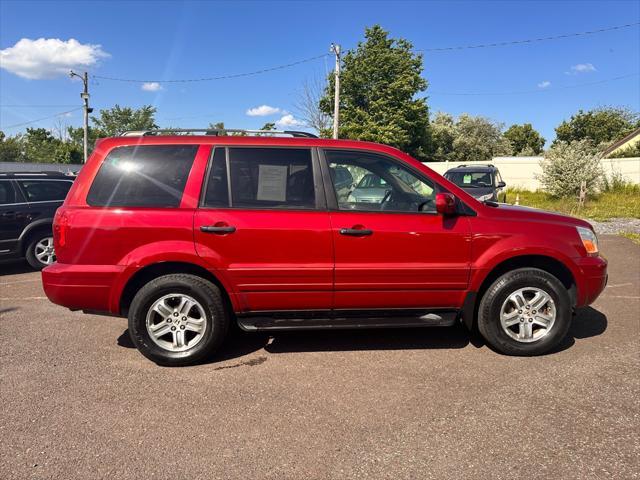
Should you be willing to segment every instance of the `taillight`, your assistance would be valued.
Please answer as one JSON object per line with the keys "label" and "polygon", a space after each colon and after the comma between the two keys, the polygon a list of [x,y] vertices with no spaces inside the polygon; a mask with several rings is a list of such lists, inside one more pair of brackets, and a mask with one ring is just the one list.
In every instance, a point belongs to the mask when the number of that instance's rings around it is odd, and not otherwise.
{"label": "taillight", "polygon": [[54,217],[53,227],[54,241],[54,248],[58,248],[66,246],[67,237],[69,226],[69,221],[67,213],[60,208],[56,213]]}

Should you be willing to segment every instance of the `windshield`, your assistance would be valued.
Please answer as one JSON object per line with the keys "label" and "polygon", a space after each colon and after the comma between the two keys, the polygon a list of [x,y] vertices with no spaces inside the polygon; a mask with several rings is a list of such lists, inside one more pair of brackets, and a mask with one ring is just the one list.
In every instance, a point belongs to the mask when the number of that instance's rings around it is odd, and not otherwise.
{"label": "windshield", "polygon": [[376,175],[372,174],[366,174],[362,179],[356,188],[384,188],[387,184],[385,180]]}
{"label": "windshield", "polygon": [[445,175],[446,178],[457,185],[464,188],[480,188],[493,187],[492,175],[490,171],[461,171],[447,172]]}

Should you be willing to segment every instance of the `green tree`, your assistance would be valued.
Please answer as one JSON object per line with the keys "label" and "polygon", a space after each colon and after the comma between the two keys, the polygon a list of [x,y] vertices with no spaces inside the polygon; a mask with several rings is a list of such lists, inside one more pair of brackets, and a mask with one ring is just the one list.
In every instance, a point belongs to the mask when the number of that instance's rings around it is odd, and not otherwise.
{"label": "green tree", "polygon": [[503,135],[510,143],[513,154],[518,156],[539,155],[542,151],[546,140],[534,129],[530,123],[526,123],[522,125],[514,124],[505,131]]}
{"label": "green tree", "polygon": [[92,117],[93,126],[98,132],[100,137],[108,137],[117,135],[128,130],[148,130],[158,128],[155,119],[156,108],[146,105],[138,109],[134,109],[129,107],[121,107],[116,104],[112,109],[100,110],[100,117]]}
{"label": "green tree", "polygon": [[[356,49],[348,51],[342,58],[341,73],[340,114],[339,137],[379,142],[399,148],[419,159],[425,160],[429,151],[428,110],[425,98],[416,96],[427,89],[427,82],[421,75],[423,68],[422,55],[412,53],[412,44],[403,39],[393,39],[378,25],[365,29],[365,40],[359,43]],[[330,74],[326,91],[320,102],[320,110],[329,116],[333,114],[335,78]],[[322,135],[329,135],[326,129]]]}
{"label": "green tree", "polygon": [[55,163],[54,152],[58,145],[62,142],[54,137],[49,130],[42,128],[27,128],[26,133],[23,138],[24,151],[25,161],[39,163]]}
{"label": "green tree", "polygon": [[453,145],[457,135],[455,121],[452,115],[442,112],[438,112],[430,125],[432,144],[432,150],[431,161],[445,161],[453,159]]}
{"label": "green tree", "polygon": [[603,174],[599,154],[597,150],[589,139],[583,139],[570,142],[558,141],[546,152],[544,159],[541,163],[542,173],[539,178],[545,190],[554,197],[578,197],[581,189],[581,183],[585,181],[587,193],[595,193],[602,184]]}
{"label": "green tree", "polygon": [[[100,138],[115,136],[125,131],[134,130],[149,130],[158,128],[155,119],[156,108],[149,105],[146,105],[138,109],[134,109],[130,107],[120,107],[117,103],[113,108],[109,109],[100,110],[99,116],[92,116],[91,121],[92,125],[88,127],[88,140],[90,153],[92,151],[96,140]],[[78,146],[82,149],[83,141],[83,128],[78,128],[70,127],[67,132],[72,143]]]}
{"label": "green tree", "polygon": [[640,126],[640,114],[626,108],[612,107],[603,107],[587,111],[579,110],[577,114],[573,115],[569,121],[564,121],[555,129],[556,137],[554,144],[561,141],[568,142],[579,140],[588,139],[596,146],[602,148],[627,135]]}
{"label": "green tree", "polygon": [[24,155],[22,137],[21,135],[11,136],[13,137],[7,137],[4,132],[0,131],[0,162],[20,162],[24,161]]}
{"label": "green tree", "polygon": [[456,121],[451,114],[438,112],[430,126],[432,141],[432,159],[436,161],[490,161],[494,156],[511,155],[511,147],[508,141],[502,136],[502,124],[483,117],[464,114],[460,115]]}

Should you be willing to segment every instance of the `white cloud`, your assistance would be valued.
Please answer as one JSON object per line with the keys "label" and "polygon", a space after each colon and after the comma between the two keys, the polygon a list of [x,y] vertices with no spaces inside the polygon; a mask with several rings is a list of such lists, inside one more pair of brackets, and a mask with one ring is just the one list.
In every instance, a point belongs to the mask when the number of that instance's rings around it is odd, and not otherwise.
{"label": "white cloud", "polygon": [[596,71],[596,69],[593,64],[589,63],[579,63],[581,64],[577,64],[570,67],[570,72],[565,72],[568,74],[576,74],[587,73]]}
{"label": "white cloud", "polygon": [[260,105],[262,106],[255,107],[247,110],[246,113],[249,116],[267,116],[276,114],[281,112],[280,108],[272,107],[268,105]]}
{"label": "white cloud", "polygon": [[538,87],[542,89],[547,88],[551,85],[551,82],[546,80],[537,84]]}
{"label": "white cloud", "polygon": [[142,84],[142,90],[151,92],[155,92],[163,89],[163,87],[157,82],[147,82]]}
{"label": "white cloud", "polygon": [[100,59],[111,56],[102,50],[101,45],[83,44],[72,38],[66,41],[54,38],[47,39],[41,38],[34,40],[23,38],[14,45],[0,51],[0,67],[23,78],[32,79],[45,79],[68,74],[71,69],[84,69],[96,65]]}
{"label": "white cloud", "polygon": [[275,122],[277,127],[298,127],[305,126],[303,122],[297,119],[291,114],[284,114],[280,119]]}

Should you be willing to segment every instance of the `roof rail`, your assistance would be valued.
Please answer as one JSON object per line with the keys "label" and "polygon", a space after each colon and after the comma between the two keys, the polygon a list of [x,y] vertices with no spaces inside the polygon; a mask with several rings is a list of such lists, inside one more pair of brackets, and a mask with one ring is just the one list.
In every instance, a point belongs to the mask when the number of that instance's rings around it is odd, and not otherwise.
{"label": "roof rail", "polygon": [[220,136],[231,134],[256,135],[289,135],[293,137],[314,138],[318,138],[317,136],[309,132],[285,130],[257,130],[235,129],[225,129],[205,128],[203,129],[159,129],[132,131],[126,131],[120,134],[120,136],[137,136],[172,135],[181,135],[193,133],[204,133],[205,135]]}
{"label": "roof rail", "polygon": [[[56,177],[65,176],[69,176],[69,172],[55,171],[18,171],[0,172],[0,176],[10,177],[21,176],[29,176],[38,177],[36,176],[44,177],[51,176]],[[75,176],[75,173],[71,174]]]}

